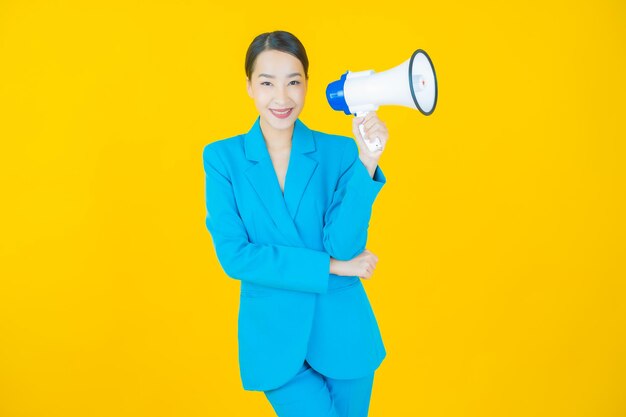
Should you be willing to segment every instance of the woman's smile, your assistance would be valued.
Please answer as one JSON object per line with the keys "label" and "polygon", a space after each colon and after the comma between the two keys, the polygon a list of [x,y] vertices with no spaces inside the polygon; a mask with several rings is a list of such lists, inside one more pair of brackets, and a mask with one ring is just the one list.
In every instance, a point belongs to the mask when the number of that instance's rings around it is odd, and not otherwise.
{"label": "woman's smile", "polygon": [[270,109],[270,110],[275,117],[282,119],[284,119],[290,116],[292,112],[293,108],[287,108],[285,109]]}

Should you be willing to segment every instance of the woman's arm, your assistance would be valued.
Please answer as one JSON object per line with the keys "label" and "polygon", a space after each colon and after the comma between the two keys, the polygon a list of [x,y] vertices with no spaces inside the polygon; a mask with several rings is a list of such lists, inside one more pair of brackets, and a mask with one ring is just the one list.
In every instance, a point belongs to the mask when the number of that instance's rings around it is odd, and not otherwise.
{"label": "woman's arm", "polygon": [[346,146],[342,160],[341,174],[330,205],[324,216],[323,243],[326,250],[331,257],[341,260],[349,260],[362,253],[365,249],[373,202],[386,181],[385,177],[380,167],[376,165],[372,176],[360,158],[357,143],[351,140]]}
{"label": "woman's arm", "polygon": [[206,183],[206,206],[207,210],[206,225],[211,234],[217,257],[225,273],[231,278],[267,286],[284,289],[321,293],[327,293],[330,270],[330,255],[326,252],[287,246],[250,243],[246,230],[237,208],[231,183],[219,157],[209,145],[204,150],[203,154]]}

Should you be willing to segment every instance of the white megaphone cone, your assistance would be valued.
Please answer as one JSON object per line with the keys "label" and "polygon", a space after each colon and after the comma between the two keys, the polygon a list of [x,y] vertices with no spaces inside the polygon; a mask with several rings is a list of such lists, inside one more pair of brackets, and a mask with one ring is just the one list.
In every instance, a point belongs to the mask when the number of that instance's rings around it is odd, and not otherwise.
{"label": "white megaphone cone", "polygon": [[[435,71],[430,58],[425,51],[418,48],[407,61],[387,71],[376,73],[372,70],[356,72],[347,71],[340,79],[329,84],[326,90],[327,100],[333,109],[360,117],[371,111],[376,111],[380,105],[399,105],[419,110],[423,115],[430,115],[435,109],[438,91]],[[359,129],[369,149],[373,152],[381,149],[382,145],[378,137],[371,141],[365,138],[364,128],[361,123]]]}

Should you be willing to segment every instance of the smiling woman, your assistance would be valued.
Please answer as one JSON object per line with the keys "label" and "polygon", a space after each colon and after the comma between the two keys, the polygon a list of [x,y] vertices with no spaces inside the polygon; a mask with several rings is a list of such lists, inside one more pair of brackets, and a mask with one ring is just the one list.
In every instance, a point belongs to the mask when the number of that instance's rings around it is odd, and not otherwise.
{"label": "smiling woman", "polygon": [[[305,58],[307,69],[298,56],[290,53],[272,49],[264,50],[255,55],[255,49],[249,52],[249,56],[256,56],[256,60],[246,61],[247,83],[248,94],[253,99],[260,116],[261,127],[267,141],[281,148],[290,142],[294,123],[303,109],[308,83],[308,62]],[[298,55],[306,57],[303,47]]]}
{"label": "smiling woman", "polygon": [[378,162],[382,151],[371,153],[360,135],[358,123],[364,122],[366,134],[376,133],[384,144],[388,136],[384,124],[371,112],[366,119],[355,118],[352,129],[358,144],[351,138],[310,130],[298,118],[304,107],[308,83],[308,59],[303,45],[292,33],[277,31],[256,36],[246,53],[247,90],[260,115],[247,134],[216,141],[206,146],[203,154],[206,177],[207,228],[211,234],[217,257],[227,276],[242,281],[238,322],[239,362],[244,389],[263,391],[279,417],[304,416],[367,417],[374,373],[387,355],[374,314],[360,279],[372,277],[378,258],[365,248],[373,202],[386,181]]}

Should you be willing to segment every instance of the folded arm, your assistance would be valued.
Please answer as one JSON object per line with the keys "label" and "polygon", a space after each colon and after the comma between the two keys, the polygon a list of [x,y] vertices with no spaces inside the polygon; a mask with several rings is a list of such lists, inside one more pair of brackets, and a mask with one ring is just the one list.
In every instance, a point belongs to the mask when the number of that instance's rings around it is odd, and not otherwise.
{"label": "folded arm", "polygon": [[211,235],[218,260],[223,269],[228,276],[235,279],[276,288],[321,293],[327,293],[330,270],[330,255],[326,252],[287,246],[251,243],[237,208],[231,183],[220,158],[211,147],[206,146],[203,153],[205,176],[206,206],[207,210],[206,225]]}

